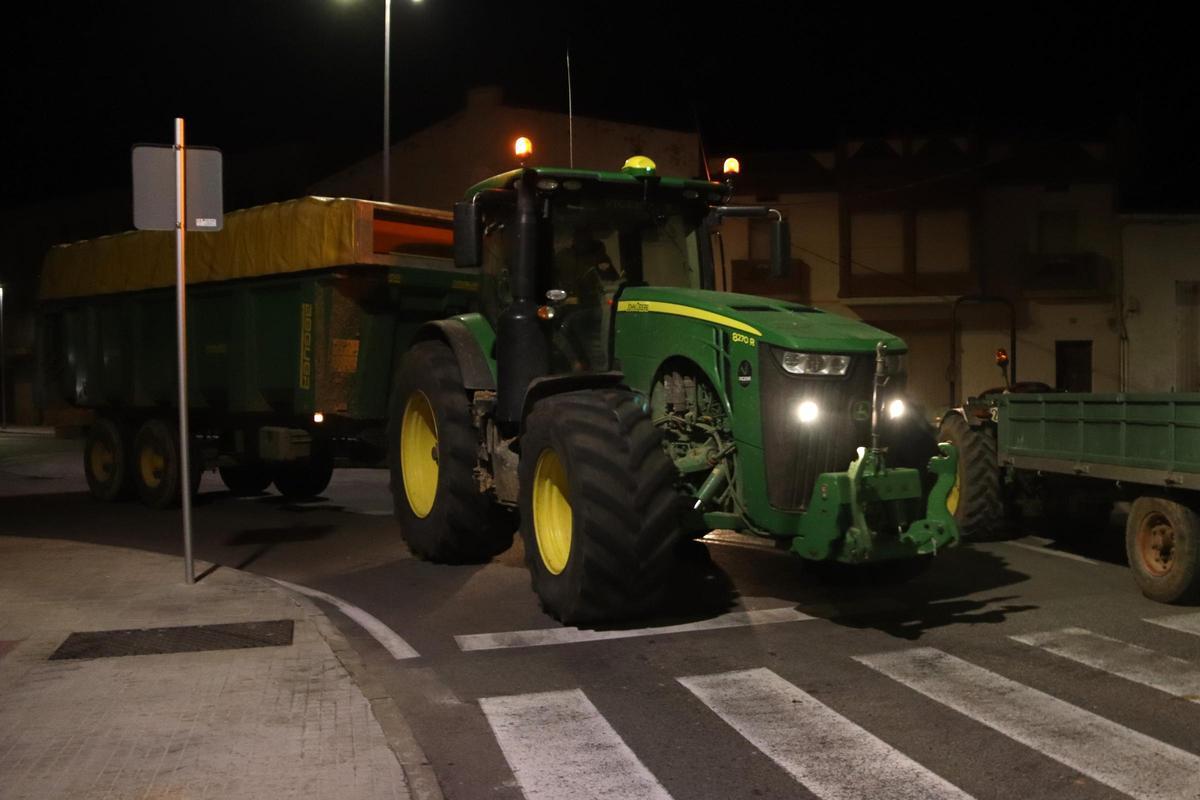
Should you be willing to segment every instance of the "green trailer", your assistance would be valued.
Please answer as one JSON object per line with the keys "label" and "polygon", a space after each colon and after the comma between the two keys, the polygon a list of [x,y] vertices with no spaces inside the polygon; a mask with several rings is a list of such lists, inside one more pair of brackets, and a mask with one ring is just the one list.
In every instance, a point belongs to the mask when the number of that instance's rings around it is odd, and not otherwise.
{"label": "green trailer", "polygon": [[[998,479],[1004,481],[1014,502],[1034,500],[1051,526],[1093,533],[1105,529],[1114,501],[1132,501],[1125,531],[1127,557],[1138,585],[1147,597],[1163,602],[1185,602],[1200,593],[1200,393],[1007,393],[986,396],[968,406],[976,413],[951,412],[962,420],[952,424],[963,430],[968,416],[974,421],[965,450],[976,446],[979,439],[993,440]],[[963,482],[964,500],[982,506],[980,483]]]}
{"label": "green trailer", "polygon": [[[272,482],[286,496],[308,497],[324,490],[334,465],[379,465],[386,456],[385,430],[393,359],[424,322],[470,309],[477,289],[476,275],[453,268],[450,214],[381,203],[311,197],[230,213],[220,233],[189,234],[188,338],[189,342],[189,410],[196,481],[203,469],[216,468],[234,493],[257,493]],[[53,248],[47,255],[41,278],[38,352],[43,408],[63,404],[94,411],[85,447],[84,469],[93,495],[106,500],[136,493],[152,507],[175,503],[180,496],[176,412],[177,405],[173,233],[132,232]]]}

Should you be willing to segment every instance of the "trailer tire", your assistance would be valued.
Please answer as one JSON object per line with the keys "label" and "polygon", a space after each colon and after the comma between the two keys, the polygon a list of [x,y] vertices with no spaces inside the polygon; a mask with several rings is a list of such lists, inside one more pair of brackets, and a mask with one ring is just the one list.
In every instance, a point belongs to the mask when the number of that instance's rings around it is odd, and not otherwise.
{"label": "trailer tire", "polygon": [[1187,505],[1161,497],[1143,496],[1133,501],[1126,525],[1126,551],[1135,579],[1144,596],[1157,602],[1174,603],[1188,601],[1200,594],[1200,515]]}
{"label": "trailer tire", "polygon": [[271,480],[280,494],[289,499],[306,499],[320,495],[329,485],[334,467],[333,458],[326,448],[314,442],[310,456],[296,461],[284,462],[275,466]]}
{"label": "trailer tire", "polygon": [[271,471],[267,465],[259,462],[226,467],[219,467],[220,478],[233,496],[253,496],[262,494],[272,482],[273,478]]}
{"label": "trailer tire", "polygon": [[479,436],[471,418],[467,392],[458,363],[450,347],[440,340],[420,341],[404,354],[392,395],[388,432],[388,455],[394,512],[408,547],[421,558],[440,563],[481,563],[510,548],[515,526],[511,512],[498,506],[481,490],[475,476],[478,459]]}
{"label": "trailer tire", "polygon": [[1002,533],[1006,520],[995,439],[986,432],[972,427],[960,414],[952,412],[944,415],[938,432],[939,440],[953,444],[958,452],[957,479],[947,504],[957,523],[963,538],[982,540],[993,538]]}
{"label": "trailer tire", "polygon": [[97,500],[114,501],[132,496],[134,489],[129,467],[130,457],[129,433],[126,427],[107,417],[98,417],[89,429],[84,447],[83,464],[89,491]]}
{"label": "trailer tire", "polygon": [[[181,465],[178,428],[172,423],[160,418],[153,418],[142,424],[134,438],[132,472],[134,485],[142,503],[153,508],[165,508],[181,503]],[[193,496],[198,489],[201,477],[200,465],[194,462],[190,471],[191,489]],[[194,455],[197,451],[192,447],[191,451]]]}
{"label": "trailer tire", "polygon": [[674,488],[677,472],[661,446],[661,434],[630,391],[617,389],[568,392],[538,401],[527,418],[521,446],[520,479],[521,532],[533,588],[547,613],[567,624],[617,620],[645,615],[665,591],[669,571],[674,564],[679,533],[679,502]]}

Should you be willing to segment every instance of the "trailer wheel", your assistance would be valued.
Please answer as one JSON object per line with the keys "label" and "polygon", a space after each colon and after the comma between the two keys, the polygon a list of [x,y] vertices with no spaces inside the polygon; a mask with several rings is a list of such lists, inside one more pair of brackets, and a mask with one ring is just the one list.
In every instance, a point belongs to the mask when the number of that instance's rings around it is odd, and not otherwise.
{"label": "trailer wheel", "polygon": [[1191,508],[1178,502],[1159,497],[1143,496],[1133,502],[1126,524],[1126,551],[1136,581],[1145,597],[1159,602],[1174,603],[1188,600],[1200,593],[1200,516]]}
{"label": "trailer wheel", "polygon": [[987,433],[971,427],[963,417],[956,413],[946,413],[939,429],[939,440],[953,444],[958,450],[957,478],[948,498],[947,507],[954,517],[964,538],[986,539],[1000,533],[1004,525],[1005,517],[995,439]]}
{"label": "trailer wheel", "polygon": [[111,419],[99,416],[89,429],[84,450],[83,465],[90,493],[98,500],[107,501],[122,499],[131,495],[133,488],[129,467],[129,457],[130,451],[128,430]]}
{"label": "trailer wheel", "polygon": [[295,461],[281,463],[275,466],[271,480],[280,494],[289,499],[303,499],[319,496],[329,485],[334,467],[332,455],[318,443],[314,442],[312,451],[309,457]]}
{"label": "trailer wheel", "polygon": [[520,477],[521,531],[533,588],[546,611],[566,624],[636,617],[649,611],[665,588],[665,578],[674,561],[679,529],[679,502],[673,487],[677,472],[661,446],[661,436],[631,392],[615,390],[569,392],[539,401],[527,419],[521,446]]}
{"label": "trailer wheel", "polygon": [[[139,429],[134,439],[132,472],[137,493],[144,504],[153,508],[164,508],[180,503],[181,470],[178,427],[165,420],[156,418],[147,421]],[[201,471],[198,464],[194,464],[190,472],[192,494],[196,494],[201,476]]]}
{"label": "trailer wheel", "polygon": [[425,341],[417,344],[404,354],[391,400],[388,435],[390,472],[394,511],[406,543],[415,554],[430,561],[446,563],[476,563],[485,561],[511,547],[513,528],[512,514],[494,504],[481,490],[475,476],[478,459],[478,434],[471,420],[469,404],[460,369],[451,349],[442,341]]}
{"label": "trailer wheel", "polygon": [[258,462],[226,467],[219,467],[219,473],[222,481],[234,496],[252,496],[262,494],[272,482],[273,478],[271,471],[266,464]]}

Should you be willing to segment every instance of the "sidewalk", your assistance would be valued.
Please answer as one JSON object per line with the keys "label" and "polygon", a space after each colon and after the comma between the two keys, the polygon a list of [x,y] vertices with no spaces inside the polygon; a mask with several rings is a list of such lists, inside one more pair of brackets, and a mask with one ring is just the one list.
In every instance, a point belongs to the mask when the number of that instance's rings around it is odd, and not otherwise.
{"label": "sidewalk", "polygon": [[[412,798],[401,763],[388,742],[406,738],[393,719],[387,735],[335,650],[345,656],[347,645],[318,608],[268,580],[229,569],[218,569],[193,586],[186,586],[180,559],[132,550],[53,540],[0,537],[0,798],[372,798]],[[49,660],[73,632],[278,621],[277,630],[292,626],[292,643],[180,653],[176,635],[158,634],[159,654]],[[191,647],[230,646],[224,629],[188,633]]]}

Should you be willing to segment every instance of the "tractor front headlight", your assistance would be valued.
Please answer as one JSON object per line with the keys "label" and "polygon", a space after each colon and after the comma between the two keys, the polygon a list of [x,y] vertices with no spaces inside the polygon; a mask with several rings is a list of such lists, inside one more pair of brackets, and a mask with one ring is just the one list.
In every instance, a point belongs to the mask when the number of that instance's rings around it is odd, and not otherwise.
{"label": "tractor front headlight", "polygon": [[780,354],[780,363],[784,370],[792,374],[803,375],[844,376],[848,370],[850,363],[850,357],[846,355],[834,354],[808,353],[785,351]]}

